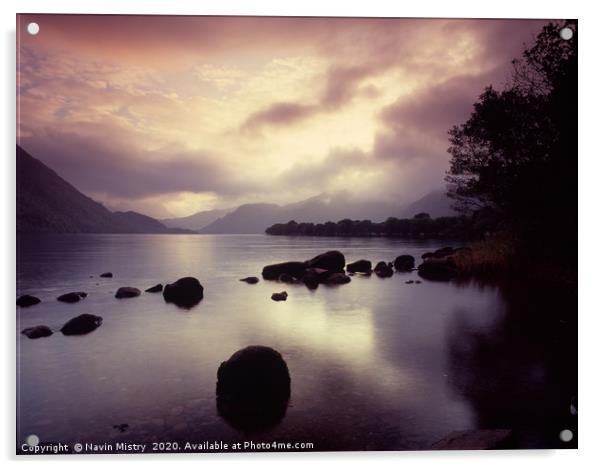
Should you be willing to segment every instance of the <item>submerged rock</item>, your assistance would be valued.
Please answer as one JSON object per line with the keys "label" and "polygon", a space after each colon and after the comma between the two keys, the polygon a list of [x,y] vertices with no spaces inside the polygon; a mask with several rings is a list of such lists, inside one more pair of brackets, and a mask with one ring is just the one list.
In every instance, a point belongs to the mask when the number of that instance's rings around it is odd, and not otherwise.
{"label": "submerged rock", "polygon": [[176,304],[178,306],[188,308],[196,305],[203,299],[204,293],[203,287],[197,279],[193,277],[186,277],[178,279],[175,283],[168,284],[164,287],[163,294],[164,300],[167,302]]}
{"label": "submerged rock", "polygon": [[414,280],[408,280],[404,283],[408,284],[412,284],[415,283]]}
{"label": "submerged rock", "polygon": [[110,272],[107,272],[100,274],[100,277],[105,278],[112,278],[113,276],[114,275]]}
{"label": "submerged rock", "polygon": [[395,270],[400,271],[410,271],[414,268],[415,264],[415,260],[413,256],[409,255],[400,255],[394,260],[394,264]]}
{"label": "submerged rock", "polygon": [[81,335],[89,333],[93,331],[97,328],[102,324],[103,318],[99,316],[97,316],[90,314],[83,314],[69,320],[61,329],[61,332],[65,335]]}
{"label": "submerged rock", "polygon": [[162,292],[163,290],[163,286],[162,284],[158,284],[145,290],[145,292],[154,293]]}
{"label": "submerged rock", "polygon": [[278,278],[279,281],[283,283],[288,283],[290,284],[297,283],[297,279],[291,275],[287,273],[282,273]]}
{"label": "submerged rock", "polygon": [[458,271],[454,262],[448,258],[439,259],[439,258],[432,257],[426,259],[418,268],[418,275],[423,278],[429,280],[442,281],[446,281],[451,279],[458,275]]}
{"label": "submerged rock", "polygon": [[358,272],[367,274],[372,272],[372,263],[368,260],[362,259],[355,262],[348,264],[346,268],[347,272],[354,273]]}
{"label": "submerged rock", "polygon": [[288,293],[285,291],[283,291],[279,293],[274,293],[271,295],[271,299],[275,301],[286,301],[288,296]]}
{"label": "submerged rock", "polygon": [[115,295],[115,298],[120,298],[118,299],[127,298],[131,298],[139,296],[141,292],[138,288],[132,287],[120,287],[117,291]]}
{"label": "submerged rock", "polygon": [[329,275],[329,276],[324,282],[325,284],[330,285],[339,285],[346,284],[350,282],[351,282],[351,278],[343,273],[337,272]]}
{"label": "submerged rock", "polygon": [[39,326],[30,327],[22,330],[22,334],[26,335],[29,339],[35,339],[49,336],[53,334],[52,330],[48,326],[42,325],[37,325]]}
{"label": "submerged rock", "polygon": [[125,423],[120,424],[114,425],[113,424],[113,428],[117,430],[121,433],[122,433],[126,432],[129,427],[129,424]]}
{"label": "submerged rock", "polygon": [[280,353],[270,347],[255,345],[239,350],[219,366],[217,373],[216,393],[218,413],[231,424],[236,427],[249,430],[263,428],[268,428],[279,422],[285,414],[290,395],[291,379],[287,365]]}
{"label": "submerged rock", "polygon": [[265,266],[262,271],[262,275],[264,279],[269,280],[276,280],[283,274],[288,274],[296,278],[301,278],[305,272],[306,266],[303,262],[290,261],[292,262],[286,262]]}
{"label": "submerged rock", "polygon": [[240,279],[240,281],[245,282],[249,284],[256,284],[259,282],[259,278],[258,277],[250,276],[252,277],[248,277]]}
{"label": "submerged rock", "polygon": [[83,292],[71,292],[59,296],[57,299],[59,301],[69,303],[74,303],[79,301],[87,297],[87,293]]}
{"label": "submerged rock", "polygon": [[394,273],[393,268],[391,263],[387,264],[386,262],[382,261],[381,261],[374,267],[374,272],[378,277],[385,278],[393,276]]}
{"label": "submerged rock", "polygon": [[346,261],[344,256],[340,251],[332,250],[318,255],[311,259],[306,261],[305,264],[307,268],[319,268],[327,270],[331,272],[342,272],[345,268]]}
{"label": "submerged rock", "polygon": [[16,305],[20,307],[27,307],[32,306],[41,302],[42,301],[38,298],[34,296],[28,295],[21,295],[16,301]]}

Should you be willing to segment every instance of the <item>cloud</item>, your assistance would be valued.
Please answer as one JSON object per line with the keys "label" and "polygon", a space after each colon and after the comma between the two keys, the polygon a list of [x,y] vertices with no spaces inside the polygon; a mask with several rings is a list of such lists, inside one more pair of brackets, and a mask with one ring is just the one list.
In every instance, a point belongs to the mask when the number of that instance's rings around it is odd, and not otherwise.
{"label": "cloud", "polygon": [[312,114],[315,110],[316,106],[302,104],[290,102],[278,102],[272,104],[266,109],[251,114],[245,121],[242,126],[242,130],[254,130],[265,125],[287,125],[301,120]]}
{"label": "cloud", "polygon": [[[194,211],[258,201],[290,202],[322,192],[348,188],[367,194],[401,199],[419,196],[441,186],[448,165],[447,130],[468,117],[472,104],[486,85],[502,83],[508,76],[510,64],[546,21],[413,19],[113,16],[19,15],[18,51],[19,143],[85,193],[117,206],[149,211],[156,203],[158,213],[188,214]],[[41,25],[38,36],[20,34],[29,20]]]}
{"label": "cloud", "polygon": [[193,151],[174,148],[164,148],[146,151],[136,148],[113,135],[110,143],[101,136],[95,137],[77,135],[73,133],[50,132],[21,138],[20,144],[35,157],[38,157],[61,176],[78,188],[89,194],[105,195],[125,199],[134,199],[183,192],[211,192],[227,196],[237,195],[253,189],[253,185],[248,181],[242,180],[235,174],[220,164],[218,155],[201,150]]}

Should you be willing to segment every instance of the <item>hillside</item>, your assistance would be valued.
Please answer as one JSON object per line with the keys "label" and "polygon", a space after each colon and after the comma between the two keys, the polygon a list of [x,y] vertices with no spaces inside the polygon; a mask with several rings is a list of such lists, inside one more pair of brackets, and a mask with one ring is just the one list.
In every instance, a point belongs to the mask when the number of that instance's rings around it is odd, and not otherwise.
{"label": "hillside", "polygon": [[62,178],[54,171],[32,156],[19,146],[17,146],[16,157],[16,218],[17,232],[24,233],[30,232],[47,233],[170,233],[183,231],[168,228],[153,218],[134,212],[111,212],[101,204],[86,196]]}

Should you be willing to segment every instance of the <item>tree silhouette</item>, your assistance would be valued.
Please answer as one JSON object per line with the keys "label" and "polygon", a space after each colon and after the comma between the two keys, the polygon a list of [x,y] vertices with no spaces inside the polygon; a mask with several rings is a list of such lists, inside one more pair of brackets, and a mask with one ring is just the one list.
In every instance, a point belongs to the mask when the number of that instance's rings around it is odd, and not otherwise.
{"label": "tree silhouette", "polygon": [[[554,241],[576,241],[577,185],[577,21],[568,21],[561,23],[550,23],[543,28],[532,47],[525,49],[521,59],[514,60],[512,79],[505,89],[500,91],[488,86],[479,97],[468,121],[449,130],[450,142],[451,166],[446,179],[449,184],[449,196],[455,200],[456,208],[466,213],[485,209],[494,212],[510,226],[519,230],[524,239],[541,237],[543,233],[555,233]],[[561,39],[560,30],[566,27],[573,29],[573,37],[569,40]]]}

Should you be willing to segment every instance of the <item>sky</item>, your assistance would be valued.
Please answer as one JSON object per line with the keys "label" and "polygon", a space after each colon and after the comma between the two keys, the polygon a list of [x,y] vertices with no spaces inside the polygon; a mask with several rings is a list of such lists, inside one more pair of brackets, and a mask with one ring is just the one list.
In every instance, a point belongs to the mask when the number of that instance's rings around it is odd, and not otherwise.
{"label": "sky", "polygon": [[[502,87],[510,80],[512,58],[519,57],[525,45],[531,44],[547,20],[499,20],[146,16],[79,15],[19,15],[17,26],[17,142],[81,191],[113,210],[135,210],[158,218],[184,216],[200,211],[258,202],[291,203],[319,194],[345,190],[361,198],[408,204],[433,190],[443,189],[445,173],[449,166],[447,129],[468,119],[474,102],[486,86]],[[25,27],[32,21],[39,23],[38,35],[28,35]]]}

